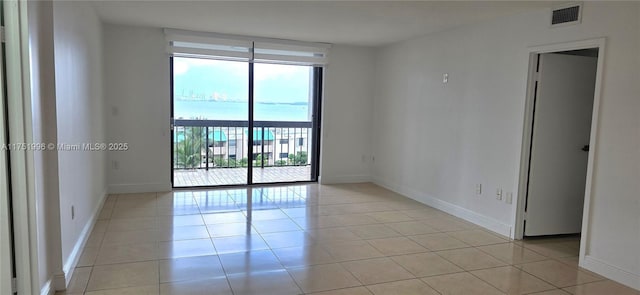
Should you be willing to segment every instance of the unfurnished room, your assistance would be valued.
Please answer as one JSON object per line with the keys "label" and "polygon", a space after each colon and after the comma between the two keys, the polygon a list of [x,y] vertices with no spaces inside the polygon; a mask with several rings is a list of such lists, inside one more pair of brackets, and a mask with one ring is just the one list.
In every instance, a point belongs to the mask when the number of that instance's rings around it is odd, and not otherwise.
{"label": "unfurnished room", "polygon": [[1,2],[0,94],[0,294],[37,295],[285,295],[538,294],[640,295],[640,1],[229,1],[9,0]]}

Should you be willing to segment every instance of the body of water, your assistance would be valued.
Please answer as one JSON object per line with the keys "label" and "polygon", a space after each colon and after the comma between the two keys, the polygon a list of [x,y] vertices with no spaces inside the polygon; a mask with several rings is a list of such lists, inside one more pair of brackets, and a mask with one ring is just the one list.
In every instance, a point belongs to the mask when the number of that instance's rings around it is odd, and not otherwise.
{"label": "body of water", "polygon": [[[248,116],[248,106],[246,102],[212,101],[196,101],[174,100],[174,119],[193,119],[224,120],[247,120]],[[257,121],[310,121],[308,104],[290,104],[284,103],[280,104],[264,103],[256,103],[254,109],[254,119]]]}

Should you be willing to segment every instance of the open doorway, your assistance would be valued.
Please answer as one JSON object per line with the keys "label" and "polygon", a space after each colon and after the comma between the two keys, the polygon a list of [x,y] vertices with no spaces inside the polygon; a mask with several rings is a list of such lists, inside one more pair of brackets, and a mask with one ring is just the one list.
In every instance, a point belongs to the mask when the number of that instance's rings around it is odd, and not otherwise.
{"label": "open doorway", "polygon": [[519,193],[516,215],[516,223],[515,238],[531,240],[535,243],[550,241],[562,246],[567,255],[572,255],[581,260],[584,256],[585,250],[583,246],[588,225],[588,213],[592,172],[596,134],[600,81],[604,44],[604,40],[598,39],[567,44],[551,45],[531,50],[528,93],[526,102],[525,123],[523,138]]}
{"label": "open doorway", "polygon": [[533,125],[531,136],[528,179],[525,208],[524,236],[544,236],[566,234],[579,234],[581,230],[590,136],[598,53],[597,49],[589,49],[538,54],[536,87],[534,96]]}

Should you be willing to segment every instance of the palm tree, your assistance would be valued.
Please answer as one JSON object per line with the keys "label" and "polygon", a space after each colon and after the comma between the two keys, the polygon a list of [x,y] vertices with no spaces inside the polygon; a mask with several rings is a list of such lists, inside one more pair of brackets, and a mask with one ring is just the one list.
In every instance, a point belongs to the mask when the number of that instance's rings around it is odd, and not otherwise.
{"label": "palm tree", "polygon": [[176,168],[194,168],[200,166],[201,162],[201,155],[205,139],[201,128],[195,127],[186,127],[182,132],[178,132],[175,147],[176,155],[174,164]]}

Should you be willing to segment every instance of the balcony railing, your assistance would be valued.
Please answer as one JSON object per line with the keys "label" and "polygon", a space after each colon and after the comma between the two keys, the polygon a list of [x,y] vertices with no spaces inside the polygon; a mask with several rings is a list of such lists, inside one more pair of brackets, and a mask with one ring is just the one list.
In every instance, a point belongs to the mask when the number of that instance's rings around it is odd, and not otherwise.
{"label": "balcony railing", "polygon": [[288,166],[303,166],[311,164],[310,153],[312,145],[312,122],[255,121],[253,125],[253,141],[249,142],[248,121],[212,120],[175,120],[173,138],[173,169],[199,169],[248,167],[249,161],[253,161],[253,167]]}

